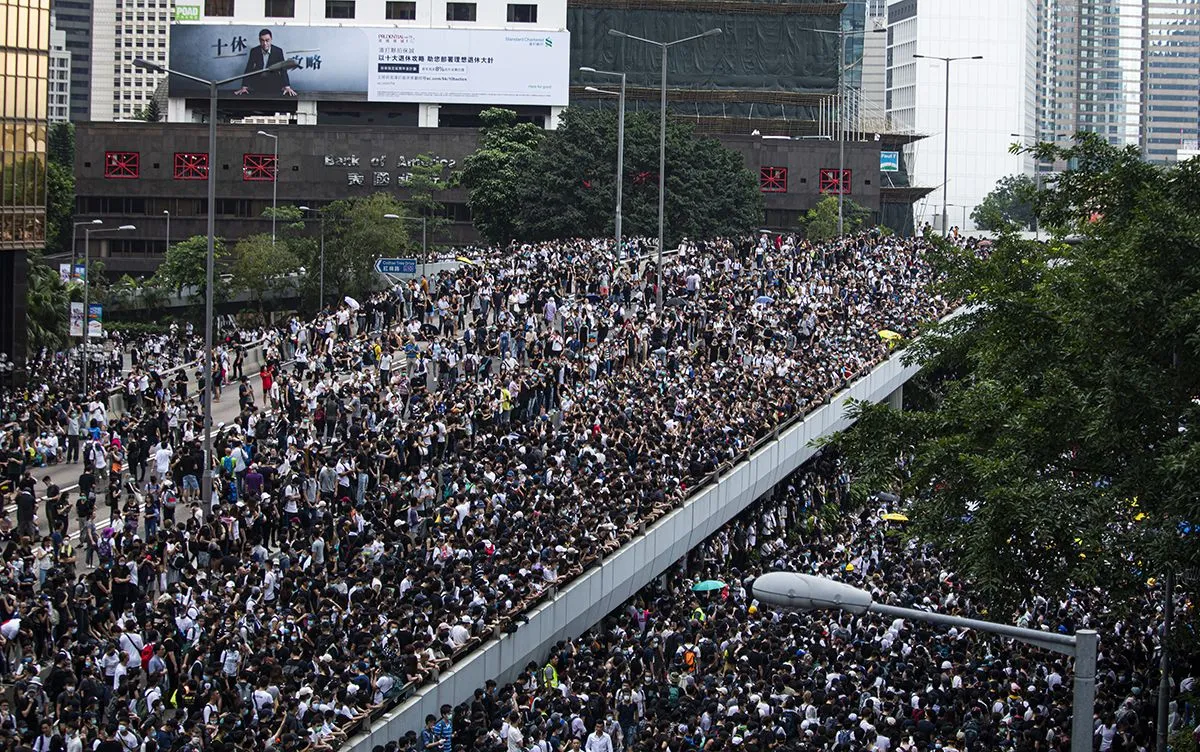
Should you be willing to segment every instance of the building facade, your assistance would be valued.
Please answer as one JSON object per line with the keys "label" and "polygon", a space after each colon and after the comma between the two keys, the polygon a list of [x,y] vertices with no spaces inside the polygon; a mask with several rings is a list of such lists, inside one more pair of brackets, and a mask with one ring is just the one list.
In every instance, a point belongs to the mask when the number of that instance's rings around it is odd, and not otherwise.
{"label": "building facade", "polygon": [[6,19],[4,33],[0,39],[0,183],[0,311],[0,350],[19,364],[24,361],[25,350],[25,313],[27,253],[44,247],[45,221],[48,82],[50,59],[50,0],[0,0],[0,18]]}
{"label": "building facade", "polygon": [[[448,0],[186,0],[176,6],[169,63],[173,69],[211,80],[234,78],[250,67],[291,59],[299,66],[283,76],[266,75],[220,87],[220,118],[224,121],[284,121],[301,125],[476,127],[480,111],[494,105],[510,106],[527,119],[552,128],[566,103],[569,45],[566,32],[566,0],[524,0],[496,3]],[[203,122],[208,114],[207,89],[172,76],[167,117],[172,122]],[[282,86],[267,86],[278,78]]]}
{"label": "building facade", "polygon": [[51,14],[51,23],[48,94],[48,118],[51,123],[66,122],[70,120],[71,63],[71,53],[67,48],[66,32],[55,27],[55,15]]}
{"label": "building facade", "polygon": [[114,23],[94,23],[91,34],[91,72],[89,86],[89,119],[95,121],[128,120],[138,118],[155,94],[159,79],[132,65],[134,60],[140,58],[165,65],[167,59],[172,0],[90,0],[94,19],[114,19]]}
{"label": "building facade", "polygon": [[73,122],[84,122],[90,119],[91,53],[92,19],[92,0],[54,0],[52,14],[57,28],[65,33],[65,50],[71,54],[70,109],[69,119]]}
{"label": "building facade", "polygon": [[[76,221],[103,220],[105,226],[134,225],[137,230],[94,237],[93,253],[103,259],[109,274],[152,274],[168,246],[168,211],[171,240],[205,233],[209,158],[206,126],[189,124],[92,123],[76,128]],[[451,170],[461,169],[464,159],[477,148],[478,130],[463,128],[317,126],[289,128],[279,142],[277,204],[318,208],[334,200],[386,191],[407,200],[406,182],[415,158],[430,154]],[[838,147],[834,142],[730,134],[721,137],[724,144],[742,155],[748,168],[758,175],[766,209],[765,227],[796,228],[801,214],[837,190]],[[216,232],[228,240],[270,230],[270,220],[262,215],[272,202],[273,145],[258,135],[256,125],[221,126],[218,155],[212,165],[217,171]],[[911,212],[911,206],[888,207],[888,183],[880,171],[880,142],[863,141],[846,144],[844,184],[850,198],[868,208],[877,219]],[[439,196],[452,223],[448,236],[437,240],[438,244],[476,242],[464,189],[454,187]],[[892,218],[889,225],[903,231]]]}
{"label": "building facade", "polygon": [[[943,202],[947,205],[950,226],[973,228],[968,215],[1002,176],[1032,171],[1030,158],[1009,153],[1013,133],[1034,133],[1036,118],[1037,46],[1037,16],[1028,0],[995,0],[985,3],[965,3],[958,0],[889,0],[885,106],[889,116],[930,137],[910,144],[905,149],[913,184],[938,188],[916,207],[918,225],[928,223],[941,230]],[[954,61],[949,68],[941,61],[913,56],[964,57],[981,55],[983,59]],[[943,166],[948,166],[947,184],[943,186]],[[947,164],[943,159],[949,135]],[[946,107],[947,86],[949,95],[949,119]]]}

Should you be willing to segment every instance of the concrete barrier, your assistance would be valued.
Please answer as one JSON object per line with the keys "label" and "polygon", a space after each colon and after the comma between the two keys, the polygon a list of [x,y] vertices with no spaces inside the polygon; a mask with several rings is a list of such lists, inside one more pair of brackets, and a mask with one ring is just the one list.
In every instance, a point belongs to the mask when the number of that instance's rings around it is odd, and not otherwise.
{"label": "concrete barrier", "polygon": [[562,588],[555,597],[534,609],[516,632],[490,640],[441,675],[437,683],[420,688],[405,702],[380,717],[369,730],[349,740],[346,750],[364,752],[423,727],[426,714],[438,715],[441,704],[458,705],[491,678],[502,684],[513,679],[531,660],[540,663],[554,642],[578,635],[598,622],[810,458],[817,450],[813,442],[850,426],[845,404],[848,398],[877,402],[887,399],[920,369],[916,366],[905,366],[897,353],[855,381],[829,404],[818,408],[785,429],[689,499],[603,561]]}

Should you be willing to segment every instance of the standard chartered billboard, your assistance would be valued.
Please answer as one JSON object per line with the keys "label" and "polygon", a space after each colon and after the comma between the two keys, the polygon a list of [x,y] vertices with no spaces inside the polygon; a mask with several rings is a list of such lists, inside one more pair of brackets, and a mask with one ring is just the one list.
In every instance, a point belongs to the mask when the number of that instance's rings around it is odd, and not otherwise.
{"label": "standard chartered billboard", "polygon": [[[236,80],[221,89],[221,96],[256,98],[286,98],[524,105],[566,105],[568,101],[569,58],[569,33],[502,30],[357,28],[279,26],[270,27],[204,24],[174,24],[171,29],[170,68],[209,80],[232,78],[290,58],[300,66],[290,72],[263,74]],[[173,76],[170,83],[172,96],[207,95],[205,86]]]}

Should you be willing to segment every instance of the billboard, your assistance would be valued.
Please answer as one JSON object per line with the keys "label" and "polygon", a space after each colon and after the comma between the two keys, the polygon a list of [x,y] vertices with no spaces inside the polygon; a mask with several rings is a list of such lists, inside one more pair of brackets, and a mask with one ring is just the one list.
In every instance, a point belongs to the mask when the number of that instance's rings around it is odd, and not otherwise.
{"label": "billboard", "polygon": [[899,152],[895,151],[880,151],[880,172],[899,172]]}
{"label": "billboard", "polygon": [[[366,100],[378,102],[469,103],[517,105],[567,105],[569,82],[569,33],[559,32],[458,29],[408,29],[357,27],[280,26],[272,28],[243,25],[176,24],[171,27],[170,68],[209,80],[236,79],[219,90],[222,97]],[[170,82],[171,96],[207,96],[205,86],[176,76]],[[300,66],[289,72],[269,73],[237,80],[238,75],[262,69],[289,58]]]}

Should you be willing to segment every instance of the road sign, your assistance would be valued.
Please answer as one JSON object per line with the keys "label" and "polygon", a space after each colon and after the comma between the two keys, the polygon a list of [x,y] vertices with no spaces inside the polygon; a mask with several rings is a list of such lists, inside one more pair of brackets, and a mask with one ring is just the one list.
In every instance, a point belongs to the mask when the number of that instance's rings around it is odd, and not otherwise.
{"label": "road sign", "polygon": [[417,270],[417,259],[389,258],[379,258],[375,263],[375,268],[377,272],[382,274],[403,275],[415,275]]}

